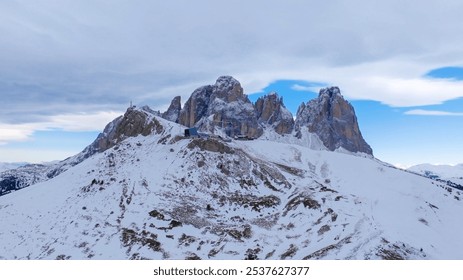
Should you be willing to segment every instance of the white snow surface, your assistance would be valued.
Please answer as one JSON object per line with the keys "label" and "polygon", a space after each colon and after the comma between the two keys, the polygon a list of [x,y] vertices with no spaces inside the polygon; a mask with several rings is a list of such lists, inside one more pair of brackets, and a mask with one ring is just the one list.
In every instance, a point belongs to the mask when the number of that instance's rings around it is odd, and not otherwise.
{"label": "white snow surface", "polygon": [[318,136],[314,133],[309,132],[307,127],[301,127],[300,132],[301,136],[299,138],[294,135],[294,131],[293,134],[285,134],[283,135],[279,134],[269,127],[267,127],[264,131],[263,135],[259,137],[259,140],[264,140],[272,142],[276,142],[289,144],[293,144],[301,146],[306,147],[313,150],[327,150],[323,143]]}
{"label": "white snow surface", "polygon": [[252,141],[234,141],[227,143],[212,139],[185,139],[177,136],[182,134],[183,126],[158,118],[164,129],[163,133],[129,138],[103,153],[94,155],[50,180],[0,197],[0,259],[181,259],[190,258],[213,259],[431,259],[463,259],[463,223],[459,215],[463,210],[462,192],[429,179],[391,167],[373,159],[305,147],[299,143],[286,143],[264,138]]}

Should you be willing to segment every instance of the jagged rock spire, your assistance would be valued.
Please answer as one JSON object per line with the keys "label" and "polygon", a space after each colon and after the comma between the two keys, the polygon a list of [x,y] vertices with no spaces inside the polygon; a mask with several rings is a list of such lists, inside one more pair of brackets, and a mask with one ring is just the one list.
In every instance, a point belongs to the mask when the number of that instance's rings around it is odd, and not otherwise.
{"label": "jagged rock spire", "polygon": [[301,105],[298,110],[296,118],[296,130],[306,126],[310,132],[317,134],[324,144],[330,150],[335,150],[339,148],[343,148],[352,152],[360,152],[372,154],[372,149],[363,138],[359,128],[354,109],[350,103],[344,99],[338,87],[329,87],[320,90],[318,98]]}
{"label": "jagged rock spire", "polygon": [[185,104],[183,108],[180,112],[178,122],[183,125],[190,127],[197,126],[200,130],[214,132],[216,128],[224,130],[228,136],[245,135],[251,138],[256,138],[262,135],[263,129],[259,126],[253,105],[244,93],[240,83],[231,76],[222,76],[217,79],[216,84],[201,87],[195,90]]}
{"label": "jagged rock spire", "polygon": [[293,117],[291,113],[287,110],[283,102],[283,98],[278,96],[277,92],[272,92],[269,94],[261,97],[257,100],[255,104],[256,112],[259,122],[259,123],[271,125],[277,133],[282,134],[288,134],[293,131],[294,123]]}
{"label": "jagged rock spire", "polygon": [[180,114],[181,108],[181,97],[179,96],[175,96],[170,105],[166,112],[165,111],[162,115],[163,118],[173,122],[177,122]]}
{"label": "jagged rock spire", "polygon": [[220,76],[215,84],[201,87],[195,90],[182,108],[180,104],[180,97],[176,97],[167,111],[162,115],[166,119],[177,122],[188,127],[194,126],[203,131],[216,132],[217,128],[231,137],[239,134],[254,138],[260,137],[265,129],[270,128],[281,135],[296,132],[296,135],[300,135],[301,128],[307,127],[310,132],[316,134],[329,150],[334,150],[341,148],[353,152],[372,154],[372,149],[363,138],[359,128],[354,109],[343,97],[338,87],[329,87],[320,90],[318,98],[302,104],[298,109],[295,122],[292,115],[286,108],[281,97],[277,93],[273,92],[258,99],[253,105],[244,93],[240,83],[231,76]]}

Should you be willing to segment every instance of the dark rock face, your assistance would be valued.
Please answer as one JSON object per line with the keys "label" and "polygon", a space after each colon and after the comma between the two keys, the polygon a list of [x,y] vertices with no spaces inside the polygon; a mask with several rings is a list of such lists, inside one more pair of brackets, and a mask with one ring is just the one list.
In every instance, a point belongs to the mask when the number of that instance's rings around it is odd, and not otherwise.
{"label": "dark rock face", "polygon": [[232,77],[228,76],[223,76],[218,78],[214,85],[204,86],[195,90],[182,109],[177,123],[190,127],[194,126],[203,131],[215,132],[215,128],[224,130],[228,136],[244,135],[254,139],[262,135],[263,131],[258,122],[254,108],[252,104],[244,93],[240,83]]}
{"label": "dark rock face", "polygon": [[181,108],[181,98],[180,96],[176,96],[171,102],[171,103],[167,111],[162,114],[162,116],[163,118],[173,122],[177,122],[180,114]]}
{"label": "dark rock face", "polygon": [[95,141],[91,144],[97,152],[102,152],[112,147],[118,143],[129,137],[134,137],[140,135],[147,136],[153,132],[160,133],[163,131],[162,125],[152,116],[150,111],[146,110],[150,108],[136,109],[132,107],[127,109],[126,113],[122,117],[117,118],[106,126],[104,132],[99,135]]}
{"label": "dark rock face", "polygon": [[124,116],[120,116],[115,119],[106,125],[102,133],[99,134],[92,144],[85,148],[85,155],[86,153],[89,157],[90,156],[99,152],[102,152],[106,150],[111,147],[114,143],[111,143],[112,139],[116,138],[115,137],[115,133],[116,129],[121,121],[123,117]]}
{"label": "dark rock face", "polygon": [[243,92],[241,85],[237,80],[230,76],[220,76],[217,80],[214,86],[213,93],[213,99],[219,98],[226,102],[245,101],[247,99]]}
{"label": "dark rock face", "polygon": [[234,150],[229,147],[222,142],[214,139],[210,139],[206,140],[202,139],[194,139],[188,144],[188,148],[191,149],[198,147],[202,150],[206,150],[211,152],[220,153],[233,154]]}
{"label": "dark rock face", "polygon": [[292,114],[287,110],[283,103],[283,99],[273,92],[268,95],[261,97],[256,101],[255,106],[256,112],[258,119],[259,123],[271,125],[277,133],[281,134],[288,134],[292,132],[294,127],[294,122]]}
{"label": "dark rock face", "polygon": [[158,133],[162,132],[162,126],[156,119],[151,116],[159,114],[151,109],[147,106],[145,106],[140,109],[133,107],[128,108],[124,115],[118,117],[106,125],[102,133],[99,134],[95,140],[80,153],[77,155],[79,163],[85,159],[97,153],[103,152],[129,137],[132,137],[140,135],[147,136],[154,130]]}
{"label": "dark rock face", "polygon": [[332,151],[341,147],[352,152],[362,152],[372,155],[372,149],[363,138],[359,129],[357,120],[354,109],[350,103],[343,98],[338,87],[330,87],[321,90],[317,98],[301,105],[298,110],[296,117],[296,130],[306,126],[310,132],[317,134],[327,148]]}
{"label": "dark rock face", "polygon": [[204,86],[195,90],[190,97],[186,102],[183,108],[180,112],[178,120],[178,123],[188,127],[193,127],[202,117],[206,116],[210,101],[213,89],[213,86]]}
{"label": "dark rock face", "polygon": [[[291,134],[294,130],[299,131],[303,127],[308,127],[309,131],[318,135],[326,147],[331,151],[341,147],[349,151],[372,154],[372,150],[361,135],[353,107],[340,94],[339,88],[333,87],[321,90],[318,98],[300,106],[297,113],[296,123],[292,115],[285,107],[282,99],[274,92],[258,99],[254,105],[248,99],[238,81],[231,76],[223,76],[218,78],[215,84],[201,87],[196,89],[180,111],[177,122],[188,127],[196,127],[200,130],[214,133],[218,130],[222,130],[229,136],[243,135],[252,138],[259,138],[263,133],[263,129],[270,127],[280,135]],[[175,112],[169,120],[173,120],[180,106],[179,101],[174,99],[168,111]]]}

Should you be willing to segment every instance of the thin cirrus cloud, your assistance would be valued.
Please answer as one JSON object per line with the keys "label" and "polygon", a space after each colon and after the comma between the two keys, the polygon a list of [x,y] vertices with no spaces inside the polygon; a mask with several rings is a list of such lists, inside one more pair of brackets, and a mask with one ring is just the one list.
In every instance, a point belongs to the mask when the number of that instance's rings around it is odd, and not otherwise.
{"label": "thin cirrus cloud", "polygon": [[292,84],[291,89],[297,91],[315,92],[315,93],[319,92],[322,87],[326,85],[319,84],[315,85],[311,84],[312,85],[305,85],[297,84],[297,83],[293,85]]}
{"label": "thin cirrus cloud", "polygon": [[290,88],[297,91],[313,91],[317,89],[311,86],[306,86],[298,84],[295,84]]}
{"label": "thin cirrus cloud", "polygon": [[463,112],[450,112],[444,111],[430,110],[416,109],[414,110],[410,110],[405,112],[404,114],[409,115],[429,116],[456,116],[460,117],[463,116]]}

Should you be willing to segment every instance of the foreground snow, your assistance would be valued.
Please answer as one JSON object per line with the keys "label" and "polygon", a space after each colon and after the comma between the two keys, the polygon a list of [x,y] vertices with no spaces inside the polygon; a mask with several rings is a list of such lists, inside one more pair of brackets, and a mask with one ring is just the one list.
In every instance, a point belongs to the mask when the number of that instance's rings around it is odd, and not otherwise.
{"label": "foreground snow", "polygon": [[187,139],[181,137],[183,126],[159,119],[165,130],[160,134],[130,138],[103,153],[95,155],[49,181],[0,197],[0,259],[248,259],[463,259],[463,224],[457,213],[462,213],[463,205],[461,192],[421,176],[399,170],[372,159],[334,152],[315,150],[298,145],[265,140],[223,142],[219,140]]}

